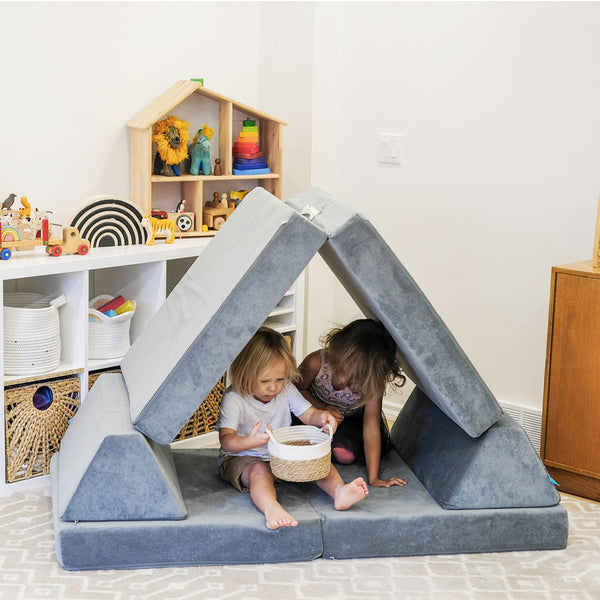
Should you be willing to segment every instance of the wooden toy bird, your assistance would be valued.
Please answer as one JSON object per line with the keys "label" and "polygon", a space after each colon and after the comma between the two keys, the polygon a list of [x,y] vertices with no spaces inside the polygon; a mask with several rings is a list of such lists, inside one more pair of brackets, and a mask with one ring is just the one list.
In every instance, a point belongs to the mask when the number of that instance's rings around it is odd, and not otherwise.
{"label": "wooden toy bird", "polygon": [[2,205],[2,209],[10,209],[12,206],[16,197],[16,194],[12,193],[3,201]]}

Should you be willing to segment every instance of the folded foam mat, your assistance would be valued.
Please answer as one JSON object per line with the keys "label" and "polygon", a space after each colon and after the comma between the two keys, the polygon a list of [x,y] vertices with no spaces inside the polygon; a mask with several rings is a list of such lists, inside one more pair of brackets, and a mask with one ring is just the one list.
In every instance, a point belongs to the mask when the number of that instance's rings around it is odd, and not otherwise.
{"label": "folded foam mat", "polygon": [[245,345],[291,286],[326,239],[326,234],[281,201],[260,187],[248,194],[210,243],[179,282],[124,356],[121,366],[129,393],[132,420],[136,429],[163,445],[171,442]]}
{"label": "folded foam mat", "polygon": [[320,254],[365,315],[381,321],[398,345],[405,370],[412,379],[440,409],[472,437],[479,436],[498,420],[503,411],[448,328],[414,280],[370,222],[353,209],[318,188],[307,188],[287,203],[328,235],[328,241],[320,248]]}

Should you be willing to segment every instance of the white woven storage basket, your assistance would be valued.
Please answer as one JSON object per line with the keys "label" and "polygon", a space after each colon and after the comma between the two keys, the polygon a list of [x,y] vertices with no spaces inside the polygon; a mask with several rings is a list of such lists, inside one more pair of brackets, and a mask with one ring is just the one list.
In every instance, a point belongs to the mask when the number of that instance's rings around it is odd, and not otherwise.
{"label": "white woven storage basket", "polygon": [[[109,317],[103,313],[93,308],[88,308],[89,320],[88,326],[89,334],[89,359],[107,359],[120,358],[125,355],[130,346],[130,324],[135,311],[135,301],[134,310],[121,313],[115,316]],[[95,298],[90,302],[90,306],[98,305],[99,298],[105,301],[111,300],[111,296],[100,296]]]}
{"label": "white woven storage basket", "polygon": [[269,452],[271,469],[274,475],[280,479],[295,482],[305,482],[318,480],[328,476],[331,466],[331,443],[333,431],[329,425],[329,435],[316,427],[303,425],[280,428],[272,432],[268,431],[270,438],[267,447]]}
{"label": "white woven storage basket", "polygon": [[5,293],[3,310],[4,320],[4,371],[6,375],[31,375],[53,371],[59,366],[61,350],[60,327],[58,308],[67,302],[63,294],[51,299],[35,293],[21,292]]}

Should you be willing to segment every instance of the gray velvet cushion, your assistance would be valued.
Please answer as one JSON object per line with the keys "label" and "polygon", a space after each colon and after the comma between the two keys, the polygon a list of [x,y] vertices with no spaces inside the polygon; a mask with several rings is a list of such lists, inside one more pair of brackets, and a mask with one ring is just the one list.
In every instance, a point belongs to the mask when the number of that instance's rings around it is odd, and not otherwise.
{"label": "gray velvet cushion", "polygon": [[328,242],[320,249],[320,254],[366,316],[380,320],[398,344],[406,372],[437,406],[472,437],[479,436],[498,420],[503,411],[448,328],[408,272],[372,225],[359,214],[321,190],[308,188],[287,202],[301,214],[308,207],[314,208],[317,214],[311,221],[329,235]]}
{"label": "gray velvet cushion", "polygon": [[[560,549],[566,546],[568,530],[567,512],[563,507],[490,509],[445,511],[441,508],[417,478],[394,451],[382,460],[383,477],[398,476],[406,478],[409,484],[402,488],[371,488],[367,498],[346,511],[335,511],[330,497],[313,484],[283,484],[277,488],[281,504],[300,521],[299,527],[270,531],[265,526],[263,515],[254,507],[248,494],[238,492],[218,478],[216,464],[218,450],[174,450],[174,456],[184,498],[189,510],[189,518],[183,521],[158,521],[67,524],[54,515],[57,556],[61,565],[68,570],[145,568],[168,566],[268,563],[310,560],[322,556],[326,558],[359,558],[506,551]],[[364,467],[357,465],[340,465],[339,469],[345,482],[364,474]],[[57,482],[53,475],[52,484],[55,489]]]}
{"label": "gray velvet cushion", "polygon": [[179,488],[179,484],[169,446],[161,446],[147,439],[132,427],[126,390],[121,374],[104,374],[99,377],[85,399],[62,440],[60,450],[51,463],[51,471],[60,485],[53,500],[58,516],[65,521],[102,521],[138,519],[183,519],[188,514]]}
{"label": "gray velvet cushion", "polygon": [[471,438],[432,403],[420,389],[416,388],[404,406],[391,431],[392,442],[402,457],[441,506],[446,509],[510,508],[551,506],[560,502],[560,496],[548,478],[545,468],[522,427],[506,414],[481,436],[476,439]]}
{"label": "gray velvet cushion", "polygon": [[184,276],[133,344],[123,359],[121,366],[129,390],[132,421],[137,429],[163,445],[172,441],[234,359],[294,282],[325,240],[325,234],[282,202],[261,188],[256,188],[247,196]]}
{"label": "gray velvet cushion", "polygon": [[[322,516],[323,554],[325,558],[341,559],[511,551],[560,549],[566,546],[568,534],[568,514],[561,505],[549,507],[461,510],[443,510],[418,479],[393,450],[382,460],[381,471],[384,478],[399,476],[409,481],[405,487],[371,488],[366,499],[344,512],[334,510],[328,496],[317,488],[307,488],[306,492],[314,508]],[[338,465],[340,472],[345,482],[364,474],[364,465]]]}
{"label": "gray velvet cushion", "polygon": [[[54,506],[54,524],[57,556],[60,563],[66,570],[126,569],[177,566],[292,562],[310,560],[322,555],[323,548],[320,518],[300,491],[289,486],[278,487],[278,499],[300,522],[301,526],[273,531],[266,529],[264,515],[253,505],[249,494],[239,492],[219,478],[217,471],[217,450],[175,450],[174,456],[185,502],[189,510],[188,519],[181,521],[117,521],[109,523],[67,523],[59,519]],[[53,497],[57,492],[58,482],[52,471]]]}

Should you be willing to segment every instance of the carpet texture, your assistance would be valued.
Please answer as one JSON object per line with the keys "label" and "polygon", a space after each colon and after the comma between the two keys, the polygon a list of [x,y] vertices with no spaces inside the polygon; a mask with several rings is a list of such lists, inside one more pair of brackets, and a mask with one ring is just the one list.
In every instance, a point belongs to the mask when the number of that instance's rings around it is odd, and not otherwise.
{"label": "carpet texture", "polygon": [[0,498],[0,600],[7,600],[197,600],[320,600],[551,600],[598,600],[600,587],[600,504],[562,493],[562,502],[569,514],[570,531],[567,548],[559,551],[522,552],[373,559],[332,560],[320,559],[303,563],[176,568],[118,571],[67,572],[58,565],[55,554],[49,487],[39,487]]}

